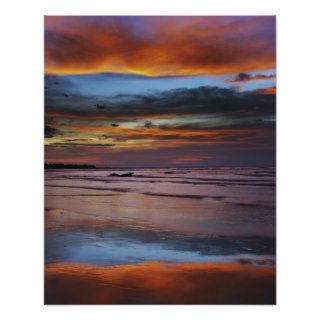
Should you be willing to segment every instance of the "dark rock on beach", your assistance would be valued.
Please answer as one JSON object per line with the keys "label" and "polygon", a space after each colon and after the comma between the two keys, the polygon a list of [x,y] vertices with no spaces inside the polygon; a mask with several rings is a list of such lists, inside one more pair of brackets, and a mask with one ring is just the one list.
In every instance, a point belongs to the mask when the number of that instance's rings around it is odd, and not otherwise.
{"label": "dark rock on beach", "polygon": [[134,175],[134,172],[130,172],[130,173],[119,174],[115,173],[112,173],[108,176],[113,177],[130,177]]}

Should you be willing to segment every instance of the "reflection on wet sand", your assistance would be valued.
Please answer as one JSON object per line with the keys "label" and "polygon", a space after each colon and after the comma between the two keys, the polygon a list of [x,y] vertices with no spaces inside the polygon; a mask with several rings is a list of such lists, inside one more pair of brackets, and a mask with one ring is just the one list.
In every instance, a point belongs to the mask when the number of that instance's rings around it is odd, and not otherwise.
{"label": "reflection on wet sand", "polygon": [[216,236],[212,234],[204,234],[180,232],[161,228],[157,225],[138,220],[118,219],[104,219],[90,215],[85,215],[63,210],[48,210],[46,214],[46,263],[53,263],[62,262],[75,263],[110,264],[108,265],[135,263],[151,260],[159,260],[165,262],[218,262],[239,263],[240,261],[255,265],[274,265],[274,239],[266,237],[248,236]]}
{"label": "reflection on wet sand", "polygon": [[45,304],[52,304],[275,304],[275,270],[271,268],[242,265],[227,265],[207,263],[200,264],[196,263],[168,264],[157,262],[150,262],[136,265],[108,266],[98,266],[82,264],[50,264],[46,266],[45,289]]}

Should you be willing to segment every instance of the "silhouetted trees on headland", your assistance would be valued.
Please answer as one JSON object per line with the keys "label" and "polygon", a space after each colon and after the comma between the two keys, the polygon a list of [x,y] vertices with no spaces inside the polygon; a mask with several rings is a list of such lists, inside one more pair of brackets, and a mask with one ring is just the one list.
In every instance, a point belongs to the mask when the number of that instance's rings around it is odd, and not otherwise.
{"label": "silhouetted trees on headland", "polygon": [[93,165],[79,164],[72,164],[54,163],[45,163],[45,169],[94,169],[97,168]]}

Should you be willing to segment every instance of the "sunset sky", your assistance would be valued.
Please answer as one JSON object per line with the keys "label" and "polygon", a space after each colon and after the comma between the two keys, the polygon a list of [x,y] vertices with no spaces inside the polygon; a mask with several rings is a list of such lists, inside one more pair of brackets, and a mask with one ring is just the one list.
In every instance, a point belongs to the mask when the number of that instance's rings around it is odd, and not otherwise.
{"label": "sunset sky", "polygon": [[45,21],[45,157],[46,163],[85,164],[114,167],[193,167],[236,166],[273,166],[275,162],[275,63],[275,16],[183,17],[100,17],[96,16],[68,17],[47,17]]}

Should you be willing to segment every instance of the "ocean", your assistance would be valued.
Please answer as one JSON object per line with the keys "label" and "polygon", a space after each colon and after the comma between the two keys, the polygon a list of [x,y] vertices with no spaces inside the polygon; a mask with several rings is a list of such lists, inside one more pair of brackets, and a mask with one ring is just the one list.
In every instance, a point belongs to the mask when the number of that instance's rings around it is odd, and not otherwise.
{"label": "ocean", "polygon": [[[164,263],[215,263],[275,267],[275,168],[126,168],[124,169],[75,169],[45,170],[45,265],[62,263],[107,266],[136,265],[152,261]],[[133,172],[133,176],[113,176],[123,174]]]}

